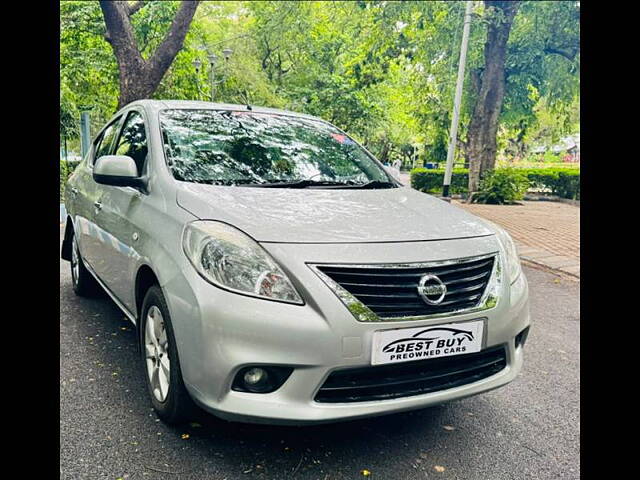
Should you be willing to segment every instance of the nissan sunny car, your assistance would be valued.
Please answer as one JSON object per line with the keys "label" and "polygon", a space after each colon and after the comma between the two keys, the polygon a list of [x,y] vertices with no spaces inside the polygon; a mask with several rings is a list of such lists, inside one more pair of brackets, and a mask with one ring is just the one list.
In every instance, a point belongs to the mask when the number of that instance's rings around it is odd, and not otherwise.
{"label": "nissan sunny car", "polygon": [[67,216],[61,258],[70,261],[73,291],[86,296],[102,287],[137,327],[149,398],[159,417],[170,424],[187,420],[196,406],[228,420],[281,424],[301,424],[336,421],[417,409],[484,392],[514,380],[523,363],[523,349],[530,323],[527,285],[512,238],[501,228],[434,197],[401,185],[369,152],[337,127],[312,116],[265,108],[200,102],[142,100],[127,105],[101,130],[65,187]]}

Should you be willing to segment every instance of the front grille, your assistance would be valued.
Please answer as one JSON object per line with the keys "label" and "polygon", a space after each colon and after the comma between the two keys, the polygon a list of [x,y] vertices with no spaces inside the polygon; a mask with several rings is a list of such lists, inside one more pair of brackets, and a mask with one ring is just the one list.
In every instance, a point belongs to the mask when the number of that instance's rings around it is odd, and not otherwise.
{"label": "front grille", "polygon": [[364,401],[383,400],[411,396],[449,389],[477,381],[498,373],[506,367],[506,355],[504,347],[498,347],[475,353],[395,364],[333,371],[318,392],[315,398],[316,402],[333,403],[358,402]]}
{"label": "front grille", "polygon": [[[414,264],[383,266],[317,265],[318,269],[351,294],[381,318],[420,316],[449,313],[476,307],[480,301],[489,281],[493,267],[495,255],[479,257],[442,264]],[[447,286],[447,292],[441,303],[437,305],[427,304],[418,293],[418,283],[425,274],[434,274]]]}

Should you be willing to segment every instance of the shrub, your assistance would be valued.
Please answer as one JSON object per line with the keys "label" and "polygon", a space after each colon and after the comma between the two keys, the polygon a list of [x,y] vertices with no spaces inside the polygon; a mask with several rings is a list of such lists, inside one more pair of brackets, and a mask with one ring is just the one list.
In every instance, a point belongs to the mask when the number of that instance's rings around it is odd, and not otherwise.
{"label": "shrub", "polygon": [[541,168],[539,169],[534,168],[530,169],[523,169],[522,172],[526,175],[530,182],[530,188],[537,191],[546,190],[554,191],[558,180],[558,171],[554,168]]}
{"label": "shrub", "polygon": [[473,203],[502,204],[512,204],[523,198],[530,184],[526,174],[516,169],[508,168],[487,171],[481,180],[479,186],[479,191],[473,198]]}
{"label": "shrub", "polygon": [[[411,186],[417,190],[428,193],[441,193],[443,184],[445,171],[442,169],[433,169],[417,168],[410,171],[411,181]],[[450,193],[466,193],[468,190],[468,169],[459,168],[453,169],[450,188]]]}
{"label": "shrub", "polygon": [[558,171],[558,178],[557,195],[563,198],[568,198],[576,200],[580,200],[580,173],[575,171]]}
{"label": "shrub", "polygon": [[551,194],[564,198],[575,199],[580,199],[580,170],[575,168],[548,168],[546,169],[528,169],[524,170],[531,183],[531,188],[538,190],[548,189]]}
{"label": "shrub", "polygon": [[[538,191],[545,191],[563,198],[580,199],[580,168],[558,167],[556,168],[541,168],[511,169],[523,174],[528,178],[531,190]],[[411,184],[413,188],[426,193],[440,193],[442,189],[444,170],[418,168],[411,171]],[[453,170],[451,186],[451,193],[468,193],[468,169],[457,168]],[[506,168],[498,168],[497,171],[501,171]]]}

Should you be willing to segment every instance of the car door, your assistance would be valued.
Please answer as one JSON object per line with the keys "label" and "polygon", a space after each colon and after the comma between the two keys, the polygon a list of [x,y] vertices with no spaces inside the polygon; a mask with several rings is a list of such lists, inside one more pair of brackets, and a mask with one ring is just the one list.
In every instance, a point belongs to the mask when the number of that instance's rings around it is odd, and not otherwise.
{"label": "car door", "polygon": [[104,268],[103,264],[106,260],[100,255],[101,245],[100,213],[98,206],[103,193],[102,185],[97,184],[92,177],[94,161],[101,156],[111,154],[122,118],[122,116],[118,116],[104,128],[93,143],[88,159],[80,166],[81,170],[78,175],[78,179],[72,190],[74,197],[74,222],[75,230],[78,236],[78,242],[81,255],[86,264],[97,274]]}
{"label": "car door", "polygon": [[[146,193],[132,187],[120,187],[100,184],[101,192],[99,203],[100,207],[96,217],[98,226],[101,231],[98,254],[101,259],[100,270],[96,272],[111,291],[130,311],[135,312],[135,303],[133,279],[135,274],[134,270],[138,256],[136,249],[140,233],[133,221],[138,215],[146,197]],[[113,155],[127,155],[135,161],[140,176],[147,173],[148,164],[147,160],[148,152],[146,128],[144,118],[141,111],[134,109],[124,114],[124,120],[113,150]]]}

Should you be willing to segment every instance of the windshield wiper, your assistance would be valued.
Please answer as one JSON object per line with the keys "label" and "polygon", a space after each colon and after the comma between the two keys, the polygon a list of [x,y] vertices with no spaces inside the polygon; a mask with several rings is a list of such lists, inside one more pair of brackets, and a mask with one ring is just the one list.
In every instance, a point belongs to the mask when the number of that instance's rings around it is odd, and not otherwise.
{"label": "windshield wiper", "polygon": [[261,183],[253,183],[241,185],[245,187],[283,188],[304,188],[315,187],[335,189],[359,188],[364,189],[396,188],[398,186],[391,182],[377,180],[373,180],[365,183],[356,183],[352,180],[344,181],[318,181],[306,179],[293,181],[285,181]]}
{"label": "windshield wiper", "polygon": [[377,180],[373,180],[365,183],[359,183],[355,184],[347,185],[343,188],[355,188],[368,189],[391,188],[397,188],[397,185],[394,183],[385,181]]}
{"label": "windshield wiper", "polygon": [[350,187],[354,185],[354,183],[330,181],[319,181],[304,179],[303,180],[291,181],[285,181],[261,183],[254,183],[243,185],[241,186],[248,187],[280,188],[304,188],[320,186],[321,187]]}

